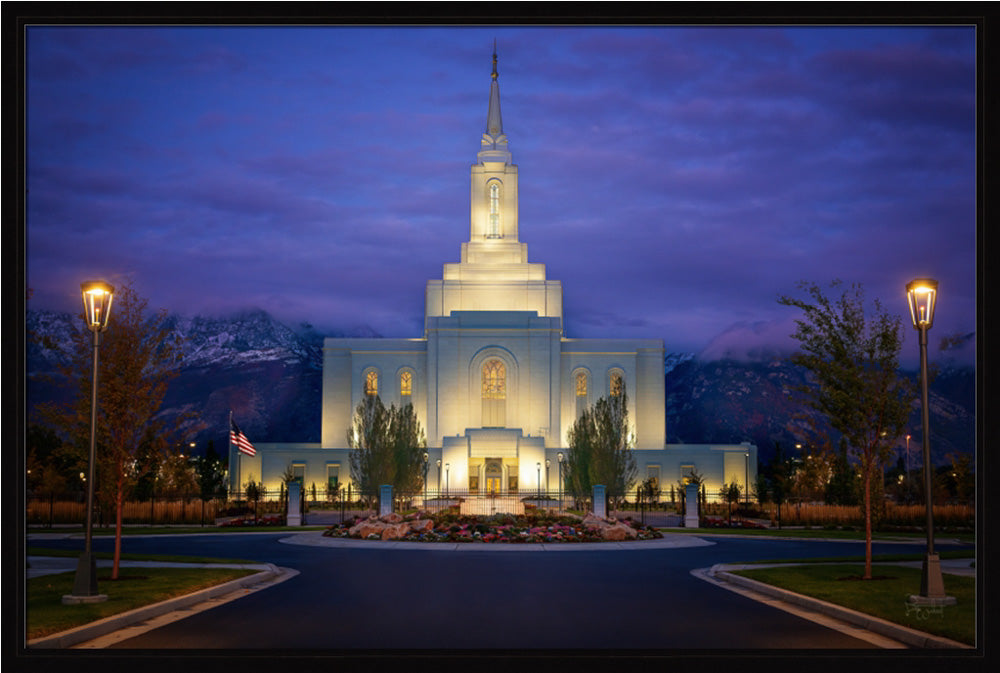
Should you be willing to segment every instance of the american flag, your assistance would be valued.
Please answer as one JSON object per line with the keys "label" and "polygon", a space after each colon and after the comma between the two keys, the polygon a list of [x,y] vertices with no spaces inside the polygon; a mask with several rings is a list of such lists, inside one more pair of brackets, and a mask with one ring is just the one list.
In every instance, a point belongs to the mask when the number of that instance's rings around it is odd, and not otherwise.
{"label": "american flag", "polygon": [[238,447],[239,452],[251,456],[255,456],[256,454],[254,447],[245,435],[240,430],[234,421],[230,419],[231,424],[230,437],[230,442]]}

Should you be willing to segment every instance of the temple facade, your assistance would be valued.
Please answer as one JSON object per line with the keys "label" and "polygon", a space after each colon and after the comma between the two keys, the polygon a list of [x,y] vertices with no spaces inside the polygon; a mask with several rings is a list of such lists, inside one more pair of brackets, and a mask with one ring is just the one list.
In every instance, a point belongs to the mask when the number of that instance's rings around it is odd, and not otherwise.
{"label": "temple facade", "polygon": [[568,431],[580,413],[600,398],[626,393],[639,481],[652,477],[666,490],[693,470],[704,476],[710,496],[724,483],[752,484],[757,474],[755,445],[665,444],[664,342],[656,339],[574,339],[563,335],[562,283],[547,278],[545,264],[528,262],[527,245],[521,241],[518,211],[518,167],[513,162],[502,122],[496,57],[494,53],[486,124],[471,172],[469,239],[461,243],[460,262],[444,264],[441,278],[426,281],[424,334],[416,338],[328,338],[324,341],[321,443],[256,443],[257,456],[239,455],[230,446],[231,486],[253,479],[277,491],[282,474],[290,467],[307,488],[345,487],[351,481],[348,439],[354,411],[365,395],[379,395],[385,406],[412,404],[427,438],[427,488],[472,493],[524,493],[559,489],[559,466],[566,453]]}

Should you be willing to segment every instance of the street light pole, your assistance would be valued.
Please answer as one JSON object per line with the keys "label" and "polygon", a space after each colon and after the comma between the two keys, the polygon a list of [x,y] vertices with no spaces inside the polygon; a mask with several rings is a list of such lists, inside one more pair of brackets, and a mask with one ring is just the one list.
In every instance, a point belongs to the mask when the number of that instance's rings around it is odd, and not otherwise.
{"label": "street light pole", "polygon": [[745,501],[746,507],[749,507],[749,479],[748,475],[749,455],[749,451],[745,451]]}
{"label": "street light pole", "polygon": [[927,537],[927,550],[922,566],[921,587],[919,595],[911,595],[908,600],[912,603],[938,605],[955,604],[955,598],[946,595],[943,584],[939,555],[934,553],[932,485],[929,433],[928,379],[927,346],[927,332],[933,324],[938,282],[931,279],[917,279],[908,284],[906,288],[913,326],[919,331],[921,380],[922,436],[923,461],[925,480],[925,498]]}
{"label": "street light pole", "polygon": [[909,443],[912,435],[907,434],[905,438],[906,440],[906,482],[907,504],[909,505],[912,499],[912,492],[911,481],[910,466]]}
{"label": "street light pole", "polygon": [[563,471],[562,467],[564,456],[562,452],[557,452],[558,470],[558,477],[559,499],[559,508],[561,512],[563,502],[562,485],[562,481]]}
{"label": "street light pole", "polygon": [[423,472],[423,481],[424,491],[423,506],[426,510],[427,492],[427,482],[428,462],[429,454],[425,451],[423,454],[424,469]]}
{"label": "street light pole", "polygon": [[96,460],[96,440],[98,377],[98,351],[101,333],[107,329],[114,292],[113,286],[101,281],[89,281],[81,284],[81,288],[86,324],[93,336],[91,417],[85,525],[85,548],[78,561],[72,594],[63,596],[62,600],[63,604],[72,604],[101,602],[107,600],[107,595],[98,594],[96,566],[92,551],[93,507]]}

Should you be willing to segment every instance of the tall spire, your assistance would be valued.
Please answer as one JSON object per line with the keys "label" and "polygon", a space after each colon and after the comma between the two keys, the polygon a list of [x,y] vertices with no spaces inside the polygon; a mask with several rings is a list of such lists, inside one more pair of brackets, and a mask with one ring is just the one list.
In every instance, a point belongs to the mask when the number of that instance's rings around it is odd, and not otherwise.
{"label": "tall spire", "polygon": [[494,48],[492,58],[492,64],[491,83],[488,114],[485,134],[483,139],[484,149],[486,145],[488,135],[490,143],[495,146],[503,136],[503,131],[500,104],[500,98],[497,67],[496,40],[494,40]]}

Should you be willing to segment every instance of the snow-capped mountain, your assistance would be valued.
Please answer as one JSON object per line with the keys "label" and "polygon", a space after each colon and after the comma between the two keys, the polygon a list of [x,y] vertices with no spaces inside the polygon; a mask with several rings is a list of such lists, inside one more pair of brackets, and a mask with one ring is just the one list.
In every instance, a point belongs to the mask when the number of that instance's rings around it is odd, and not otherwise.
{"label": "snow-capped mountain", "polygon": [[[195,442],[202,446],[210,439],[219,447],[226,444],[230,410],[244,432],[255,442],[318,442],[320,434],[323,337],[379,337],[368,327],[321,334],[306,322],[292,329],[260,309],[223,317],[196,317],[168,316],[168,325],[183,338],[183,356],[179,376],[171,382],[161,412],[166,419],[189,411],[197,420],[189,426]],[[664,357],[667,442],[732,443],[748,440],[757,444],[762,461],[768,461],[777,441],[788,447],[795,443],[793,416],[803,411],[790,392],[804,381],[802,372],[780,357],[744,361],[733,359],[708,360],[694,354],[671,352]],[[33,422],[33,408],[41,401],[67,399],[72,390],[44,377],[71,360],[74,341],[83,327],[78,316],[46,311],[28,312],[27,395],[29,422]],[[932,453],[935,462],[942,463],[949,452],[973,452],[975,441],[975,369],[951,364],[942,368],[930,386]],[[908,432],[919,437],[919,407],[915,407]]]}

